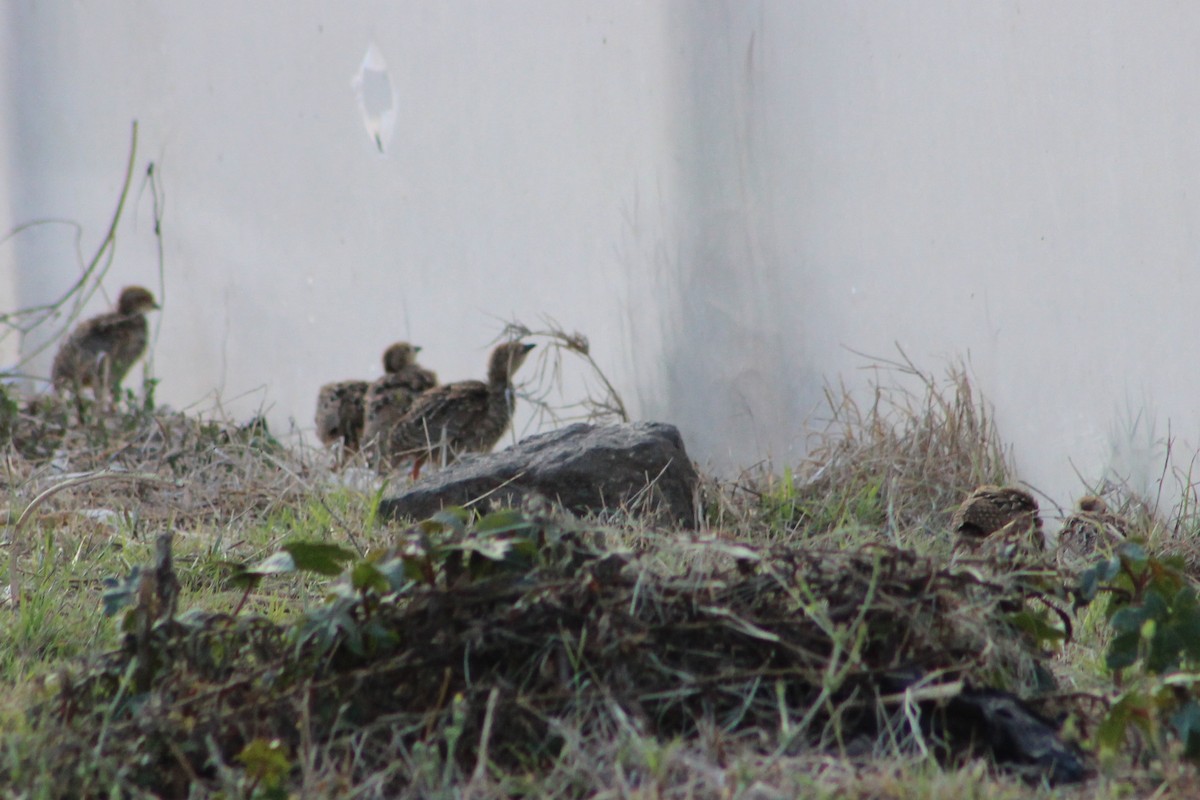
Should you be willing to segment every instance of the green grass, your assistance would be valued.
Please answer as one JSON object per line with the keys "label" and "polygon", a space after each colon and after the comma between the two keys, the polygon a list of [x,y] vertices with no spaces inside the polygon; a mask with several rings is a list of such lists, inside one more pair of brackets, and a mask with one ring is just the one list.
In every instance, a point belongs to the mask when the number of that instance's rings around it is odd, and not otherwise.
{"label": "green grass", "polygon": [[[20,597],[1,608],[0,775],[26,797],[59,797],[65,786],[87,787],[97,796],[140,796],[133,776],[146,759],[163,758],[164,771],[178,767],[177,755],[141,746],[122,716],[145,697],[82,679],[103,674],[127,633],[102,611],[103,581],[152,564],[156,535],[172,529],[182,610],[202,609],[204,637],[241,604],[246,587],[235,565],[257,566],[290,541],[328,542],[357,555],[354,574],[340,582],[309,572],[268,575],[254,585],[238,619],[260,618],[290,635],[344,607],[368,633],[333,707],[294,697],[280,738],[248,728],[233,757],[189,753],[207,766],[195,797],[696,797],[963,798],[1189,796],[1196,782],[1192,766],[1126,755],[1083,787],[1050,788],[1009,775],[984,758],[937,759],[912,737],[864,736],[853,721],[857,706],[838,693],[882,633],[865,613],[886,585],[879,575],[865,579],[862,612],[838,610],[835,575],[795,584],[789,613],[813,626],[838,656],[811,680],[820,693],[817,707],[799,702],[789,681],[746,675],[744,707],[728,699],[674,729],[630,713],[606,670],[659,669],[634,643],[616,638],[621,614],[657,602],[666,620],[686,608],[715,604],[721,587],[771,574],[774,548],[815,553],[844,566],[881,545],[960,570],[946,524],[959,499],[977,483],[1013,480],[1001,438],[961,369],[935,380],[904,362],[897,366],[910,389],[878,388],[869,405],[831,388],[828,419],[801,463],[727,482],[706,479],[704,524],[698,533],[646,526],[627,514],[575,522],[529,508],[516,529],[486,537],[471,526],[416,527],[378,519],[381,492],[342,487],[324,454],[283,447],[261,429],[148,411],[128,401],[119,417],[70,426],[61,407],[29,408],[9,425],[7,571]],[[556,686],[555,694],[492,701],[483,672],[450,680],[450,671],[399,679],[378,696],[370,675],[387,665],[388,643],[371,644],[370,619],[407,624],[403,615],[455,584],[459,600],[503,582],[512,570],[526,570],[530,593],[505,604],[480,605],[478,630],[468,616],[429,637],[428,652],[524,624],[526,612],[564,621],[544,630],[501,675],[513,685]],[[950,644],[985,631],[987,657],[972,669],[1022,691],[1031,691],[1023,639],[1005,639],[1002,615],[970,576],[943,586],[939,600],[914,596],[908,614],[930,608],[929,630]],[[1063,689],[1112,699],[1117,691],[1103,658],[1112,637],[1100,603],[1075,616],[1075,639],[1046,659]],[[349,656],[338,648],[279,671],[266,641],[251,646],[231,641],[205,647],[244,649],[233,663],[246,675],[246,709],[287,681],[287,669],[327,670]],[[613,588],[571,560],[580,546],[595,554],[621,553],[638,575],[629,596],[577,629],[568,627],[568,597],[608,603]],[[718,680],[699,671],[717,639],[699,639],[664,671],[677,677],[643,693],[666,709],[693,709],[688,680]],[[86,481],[54,492],[33,509],[20,530],[14,524],[39,495],[61,483],[49,464],[55,449],[70,453],[72,472],[98,472],[118,466],[155,479]],[[1187,508],[1182,522],[1148,512],[1137,524],[1169,550],[1195,525]],[[715,633],[735,627],[759,641],[776,617],[755,618],[752,602],[726,618],[700,617]],[[406,693],[425,699],[427,711],[372,719],[360,711]],[[221,684],[182,670],[162,698],[200,696]],[[407,584],[387,564],[418,565],[422,557],[439,576],[435,585]],[[201,725],[190,710],[144,714],[143,724]],[[67,686],[92,686],[105,732],[87,730],[92,695],[64,696]],[[1102,712],[1082,710],[1068,724],[1085,740]],[[521,741],[523,713],[544,736],[536,747]],[[1009,576],[987,574],[1001,592],[1029,592]],[[513,544],[532,531],[543,538],[528,552]],[[278,653],[302,652],[294,637]],[[83,510],[111,510],[107,522]]]}

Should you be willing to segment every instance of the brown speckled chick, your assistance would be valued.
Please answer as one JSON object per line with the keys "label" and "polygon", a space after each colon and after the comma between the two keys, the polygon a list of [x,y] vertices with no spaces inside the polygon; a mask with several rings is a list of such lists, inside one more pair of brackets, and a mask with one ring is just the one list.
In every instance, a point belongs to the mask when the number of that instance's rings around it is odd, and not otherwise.
{"label": "brown speckled chick", "polygon": [[1102,554],[1110,554],[1128,535],[1128,523],[1123,518],[1109,511],[1106,502],[1099,497],[1090,495],[1078,499],[1077,506],[1078,510],[1066,519],[1058,534],[1056,560],[1061,567],[1071,570],[1080,570],[1087,567]]}
{"label": "brown speckled chick", "polygon": [[[1038,504],[1031,494],[1018,488],[983,485],[974,489],[954,513],[951,524],[952,529],[961,537],[960,541],[972,548],[984,540],[991,538],[1011,543],[1019,550],[1040,552],[1046,548]],[[988,549],[998,552],[1003,543],[997,541]]]}
{"label": "brown speckled chick", "polygon": [[61,346],[54,359],[51,376],[52,384],[57,391],[72,389],[77,392],[84,386],[90,386],[97,398],[117,392],[123,379],[133,365],[144,353],[148,339],[148,325],[144,314],[159,307],[152,293],[139,285],[122,289],[116,310],[89,319],[79,324]]}
{"label": "brown speckled chick", "polygon": [[362,380],[347,380],[325,384],[319,388],[315,418],[317,436],[324,445],[332,446],[341,441],[346,453],[356,452],[359,447],[363,427],[365,396],[370,383]]}
{"label": "brown speckled chick", "polygon": [[[319,390],[315,415],[316,433],[321,442],[327,446],[332,446],[340,440],[346,453],[357,452],[362,442],[365,422],[366,397],[372,383],[362,380],[346,380],[323,385]],[[413,362],[413,355],[418,349],[402,341],[388,347],[384,352],[382,361],[385,372],[384,379],[409,367]]]}
{"label": "brown speckled chick", "polygon": [[442,385],[426,391],[415,399],[411,408],[397,423],[385,445],[386,453],[393,461],[414,458],[412,477],[416,478],[424,461],[434,455],[443,453],[448,463],[464,452],[487,452],[493,448],[510,424],[514,405],[511,378],[535,345],[513,341],[496,346],[490,357],[487,383],[471,380]]}
{"label": "brown speckled chick", "polygon": [[437,385],[436,373],[418,366],[415,359],[421,348],[405,342],[399,342],[392,345],[384,354],[385,374],[368,387],[364,401],[364,421],[362,440],[364,444],[389,441],[392,430],[412,405],[415,397]]}

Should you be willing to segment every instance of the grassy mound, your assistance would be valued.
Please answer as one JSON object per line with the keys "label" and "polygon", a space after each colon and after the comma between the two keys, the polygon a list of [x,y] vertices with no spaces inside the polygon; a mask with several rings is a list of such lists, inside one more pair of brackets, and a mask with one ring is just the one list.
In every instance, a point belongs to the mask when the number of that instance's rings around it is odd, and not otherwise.
{"label": "grassy mound", "polygon": [[474,517],[450,510],[424,522],[382,527],[375,512],[382,492],[348,491],[325,455],[279,443],[259,420],[243,425],[168,412],[128,397],[107,413],[42,398],[7,416],[9,503],[7,650],[0,662],[6,692],[0,783],[36,797],[142,796],[575,797],[946,796],[1021,797],[1050,794],[997,773],[953,724],[957,701],[984,687],[1002,689],[1061,715],[1105,768],[1087,791],[1097,797],[1192,784],[1186,755],[1194,706],[1178,675],[1191,664],[1187,633],[1200,618],[1188,578],[1149,550],[1131,550],[1089,575],[1085,596],[1110,596],[1109,614],[1068,611],[1068,579],[1049,564],[955,554],[947,523],[957,502],[975,483],[1009,481],[1004,451],[982,403],[960,369],[937,381],[901,364],[908,389],[879,390],[867,406],[831,389],[829,421],[804,461],[785,471],[707,484],[705,525],[698,531],[662,530],[623,513],[581,521],[538,503]]}
{"label": "grassy mound", "polygon": [[[1041,649],[1012,619],[1031,597],[1027,586],[993,581],[884,544],[836,552],[781,545],[766,549],[695,539],[666,540],[648,554],[609,550],[602,534],[571,518],[506,511],[469,524],[465,514],[448,513],[400,535],[401,545],[354,562],[330,588],[327,601],[288,626],[221,614],[170,615],[156,595],[169,580],[149,569],[130,585],[124,646],[77,671],[62,671],[32,718],[49,746],[33,773],[53,775],[60,796],[86,796],[90,787],[120,785],[175,797],[268,746],[291,766],[307,741],[322,740],[322,759],[354,766],[340,778],[354,784],[388,772],[399,756],[441,743],[456,772],[487,763],[498,774],[549,769],[572,744],[569,739],[614,740],[627,728],[659,740],[714,738],[727,748],[746,741],[779,756],[923,735],[906,723],[903,683],[910,675],[924,679],[923,694],[950,696],[964,683],[1034,685]],[[286,569],[326,570],[329,565],[303,546],[294,546]],[[394,797],[420,779],[400,769],[382,788]],[[277,558],[250,576],[277,572]]]}

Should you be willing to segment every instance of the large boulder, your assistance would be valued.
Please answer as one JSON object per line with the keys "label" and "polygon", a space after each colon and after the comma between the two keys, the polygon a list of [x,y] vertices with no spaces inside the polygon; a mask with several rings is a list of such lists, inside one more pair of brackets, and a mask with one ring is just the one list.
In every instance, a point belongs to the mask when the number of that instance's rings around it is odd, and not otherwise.
{"label": "large boulder", "polygon": [[548,433],[533,436],[497,453],[469,457],[427,476],[382,502],[379,512],[386,517],[425,518],[446,506],[463,505],[481,498],[514,504],[530,493],[539,494],[576,513],[626,508],[662,514],[667,521],[691,527],[696,523],[695,498],[699,478],[688,456],[677,428],[666,423],[644,422],[602,426],[579,423]]}

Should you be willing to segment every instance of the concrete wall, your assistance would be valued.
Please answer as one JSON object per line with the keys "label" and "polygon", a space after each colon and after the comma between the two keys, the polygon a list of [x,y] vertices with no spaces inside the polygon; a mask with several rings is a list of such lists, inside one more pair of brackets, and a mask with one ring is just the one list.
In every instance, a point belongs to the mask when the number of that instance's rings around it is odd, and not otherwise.
{"label": "concrete wall", "polygon": [[[1027,479],[1064,501],[1109,469],[1149,490],[1158,476],[1168,423],[1178,452],[1194,452],[1200,440],[1196,395],[1200,134],[1200,18],[1185,3],[717,3],[713,2],[321,3],[312,0],[77,3],[16,0],[6,6],[3,152],[10,226],[44,216],[78,220],[85,254],[103,238],[121,179],[131,119],[141,121],[140,170],[152,158],[166,196],[161,280],[148,189],[131,197],[107,287],[142,281],[166,295],[153,366],[162,398],[179,407],[219,398],[235,414],[265,407],[274,421],[309,425],[316,386],[329,379],[377,374],[381,347],[400,337],[424,345],[424,360],[445,379],[477,377],[502,320],[552,317],[591,336],[596,357],[640,415],[678,422],[695,456],[722,467],[796,459],[826,379],[862,386],[869,376],[855,351],[893,357],[897,343],[918,365],[937,372],[951,359],[967,356]],[[49,225],[0,248],[0,277],[14,282],[23,305],[54,297],[79,273],[70,229]],[[400,109],[386,157],[367,136],[349,83],[372,40],[386,59]]]}

